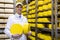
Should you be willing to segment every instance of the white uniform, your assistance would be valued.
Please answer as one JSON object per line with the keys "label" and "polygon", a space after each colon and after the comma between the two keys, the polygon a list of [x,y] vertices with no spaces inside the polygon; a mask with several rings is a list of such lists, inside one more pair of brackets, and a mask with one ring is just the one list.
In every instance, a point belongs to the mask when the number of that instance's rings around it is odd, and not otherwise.
{"label": "white uniform", "polygon": [[[27,18],[26,18],[22,15],[18,15],[16,12],[16,14],[9,17],[8,20],[7,24],[5,28],[4,33],[10,37],[10,39],[14,39],[11,37],[10,28],[11,24],[16,23],[20,23],[22,26],[24,23],[28,23]],[[23,34],[22,37],[21,37],[17,40],[27,40],[26,36]],[[19,16],[20,16],[20,17],[19,18]]]}

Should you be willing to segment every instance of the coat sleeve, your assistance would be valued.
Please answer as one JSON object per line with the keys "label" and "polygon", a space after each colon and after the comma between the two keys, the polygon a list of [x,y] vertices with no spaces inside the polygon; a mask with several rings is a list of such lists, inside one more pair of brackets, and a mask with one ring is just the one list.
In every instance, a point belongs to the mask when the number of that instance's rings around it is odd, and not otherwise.
{"label": "coat sleeve", "polygon": [[11,17],[9,17],[5,28],[4,31],[4,32],[7,36],[11,38],[12,33],[11,35],[10,31],[10,26],[12,22],[12,21]]}

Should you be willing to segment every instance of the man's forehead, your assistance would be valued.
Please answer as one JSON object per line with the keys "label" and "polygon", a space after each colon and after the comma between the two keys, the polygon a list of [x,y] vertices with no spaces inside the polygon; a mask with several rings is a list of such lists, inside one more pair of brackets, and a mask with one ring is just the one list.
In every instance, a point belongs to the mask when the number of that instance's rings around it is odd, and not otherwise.
{"label": "man's forehead", "polygon": [[19,4],[15,7],[23,7],[21,6],[23,5]]}

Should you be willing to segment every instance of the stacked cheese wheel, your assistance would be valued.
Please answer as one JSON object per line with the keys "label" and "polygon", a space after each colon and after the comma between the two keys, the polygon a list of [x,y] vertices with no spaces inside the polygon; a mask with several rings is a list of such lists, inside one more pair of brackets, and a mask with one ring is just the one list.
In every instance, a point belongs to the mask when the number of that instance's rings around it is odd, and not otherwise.
{"label": "stacked cheese wheel", "polygon": [[12,24],[10,30],[11,34],[22,34],[24,31],[25,34],[28,33],[29,30],[27,29],[29,29],[28,24],[29,23],[25,23],[23,26],[19,24]]}

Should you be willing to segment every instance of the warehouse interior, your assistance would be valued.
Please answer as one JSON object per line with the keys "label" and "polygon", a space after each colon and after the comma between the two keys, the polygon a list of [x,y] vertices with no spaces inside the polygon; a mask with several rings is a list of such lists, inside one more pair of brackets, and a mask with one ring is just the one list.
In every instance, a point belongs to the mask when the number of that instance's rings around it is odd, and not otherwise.
{"label": "warehouse interior", "polygon": [[0,0],[0,40],[10,40],[8,36],[3,32],[4,30],[9,16],[15,14],[15,7],[16,3],[20,2],[24,4],[23,5],[22,13],[28,20],[29,25],[30,23],[30,28],[32,32],[32,34],[26,38],[29,40],[60,40],[60,0]]}

